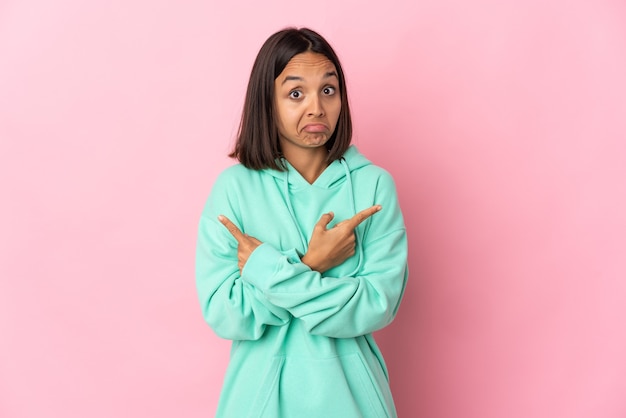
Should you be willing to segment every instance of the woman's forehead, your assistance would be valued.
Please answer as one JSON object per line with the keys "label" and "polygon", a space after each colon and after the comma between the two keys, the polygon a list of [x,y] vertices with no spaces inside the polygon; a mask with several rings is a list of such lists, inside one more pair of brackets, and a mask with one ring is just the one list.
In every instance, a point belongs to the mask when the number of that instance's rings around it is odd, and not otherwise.
{"label": "woman's forehead", "polygon": [[320,72],[326,73],[331,72],[335,72],[336,70],[335,66],[325,55],[308,51],[296,55],[288,62],[279,77],[285,77],[292,74],[297,75],[297,73]]}

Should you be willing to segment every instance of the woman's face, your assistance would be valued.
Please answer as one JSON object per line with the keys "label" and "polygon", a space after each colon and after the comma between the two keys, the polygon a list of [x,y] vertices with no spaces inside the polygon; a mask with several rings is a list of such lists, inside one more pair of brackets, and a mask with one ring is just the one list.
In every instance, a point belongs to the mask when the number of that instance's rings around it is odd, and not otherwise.
{"label": "woman's face", "polygon": [[339,89],[339,82],[336,69],[332,62],[322,54],[306,52],[294,56],[275,80],[275,104],[280,143],[284,154],[290,149],[323,147],[330,138],[335,130],[341,109],[341,97]]}

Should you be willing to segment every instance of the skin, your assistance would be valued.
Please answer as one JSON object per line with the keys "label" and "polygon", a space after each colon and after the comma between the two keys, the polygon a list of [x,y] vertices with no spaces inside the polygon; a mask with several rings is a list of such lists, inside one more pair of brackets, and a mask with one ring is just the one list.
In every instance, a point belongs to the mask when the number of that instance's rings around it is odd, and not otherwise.
{"label": "skin", "polygon": [[[337,75],[335,65],[323,55],[311,52],[306,52],[294,56],[275,80],[275,91],[274,104],[276,110],[280,144],[284,157],[311,185],[327,167],[325,145],[334,133],[341,110],[341,100]],[[337,223],[334,227],[327,229],[328,225],[334,218],[333,212],[323,214],[315,226],[306,253],[300,260],[312,269],[321,273],[341,264],[355,253],[356,240],[354,231],[358,225],[383,208],[379,204],[361,211],[351,218]],[[258,239],[243,233],[238,227],[225,216],[221,215],[217,218],[228,230],[238,242],[238,266],[241,272],[251,254],[262,242]]]}

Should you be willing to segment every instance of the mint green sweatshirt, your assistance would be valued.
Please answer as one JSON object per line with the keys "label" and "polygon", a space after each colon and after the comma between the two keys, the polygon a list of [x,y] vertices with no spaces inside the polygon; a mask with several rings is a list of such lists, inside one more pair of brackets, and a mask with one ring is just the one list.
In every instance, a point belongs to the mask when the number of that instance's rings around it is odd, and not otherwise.
{"label": "mint green sweatshirt", "polygon": [[[352,145],[341,160],[334,161],[311,185],[287,162],[288,171],[267,170],[250,170],[239,164],[226,169],[216,180],[200,220],[196,264],[197,287],[204,318],[219,337],[233,340],[230,358],[216,416],[227,418],[334,418],[380,418],[396,416],[385,363],[371,333],[384,327],[392,321],[398,309],[407,279],[407,242],[405,228],[392,177],[385,170],[373,165]],[[356,227],[356,254],[340,265],[320,274],[301,262],[300,256],[305,254],[315,225],[322,214],[332,211],[336,215],[328,228],[375,204],[381,204],[383,209]],[[240,275],[237,258],[237,241],[216,218],[224,214],[244,232],[264,242],[252,252]]]}

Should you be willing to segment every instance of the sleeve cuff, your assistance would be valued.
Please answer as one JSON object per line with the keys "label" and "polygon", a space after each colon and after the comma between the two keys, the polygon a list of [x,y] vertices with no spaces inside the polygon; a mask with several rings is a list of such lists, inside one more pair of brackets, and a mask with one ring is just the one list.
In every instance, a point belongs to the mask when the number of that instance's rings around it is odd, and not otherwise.
{"label": "sleeve cuff", "polygon": [[299,253],[296,249],[291,249],[284,251],[279,251],[271,245],[267,243],[261,243],[250,255],[243,269],[241,278],[254,286],[264,288],[263,284],[267,285],[270,280],[285,263],[285,260],[288,264],[295,265],[305,266],[301,261]]}

